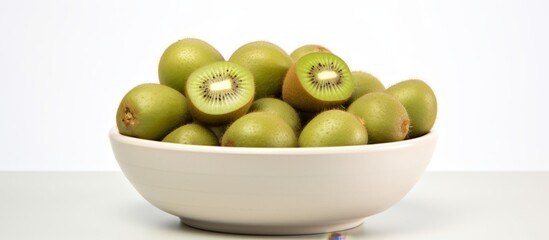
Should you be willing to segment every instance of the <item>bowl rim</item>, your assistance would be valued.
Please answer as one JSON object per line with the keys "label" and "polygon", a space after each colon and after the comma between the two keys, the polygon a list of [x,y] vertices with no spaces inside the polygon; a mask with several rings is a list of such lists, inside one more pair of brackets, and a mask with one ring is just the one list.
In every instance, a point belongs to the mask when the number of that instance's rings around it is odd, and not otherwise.
{"label": "bowl rim", "polygon": [[120,134],[116,126],[113,126],[109,132],[109,137],[111,142],[115,142],[152,149],[176,151],[202,153],[233,154],[273,155],[316,155],[337,154],[363,152],[379,152],[410,147],[416,145],[423,143],[434,142],[438,138],[438,134],[436,130],[432,130],[428,133],[422,136],[395,142],[370,144],[363,145],[343,146],[319,147],[294,147],[276,148],[254,147],[232,147],[210,146],[194,145],[164,142],[137,138]]}

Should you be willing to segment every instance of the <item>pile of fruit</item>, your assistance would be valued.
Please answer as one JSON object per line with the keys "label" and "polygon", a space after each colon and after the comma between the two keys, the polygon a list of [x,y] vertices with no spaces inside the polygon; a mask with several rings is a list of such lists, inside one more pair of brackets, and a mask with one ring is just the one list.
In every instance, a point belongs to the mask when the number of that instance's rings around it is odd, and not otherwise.
{"label": "pile of fruit", "polygon": [[275,44],[265,41],[247,43],[236,50],[227,61],[211,44],[199,39],[190,38],[180,40],[168,46],[161,56],[158,67],[159,83],[143,83],[129,90],[119,104],[116,117],[117,128],[122,135],[144,139],[184,144],[241,147],[315,147],[357,145],[398,141],[421,136],[429,132],[435,123],[437,111],[437,102],[434,92],[424,81],[417,79],[405,80],[387,88],[373,75],[362,71],[351,71],[345,61],[323,46],[312,44],[302,46],[289,54]]}

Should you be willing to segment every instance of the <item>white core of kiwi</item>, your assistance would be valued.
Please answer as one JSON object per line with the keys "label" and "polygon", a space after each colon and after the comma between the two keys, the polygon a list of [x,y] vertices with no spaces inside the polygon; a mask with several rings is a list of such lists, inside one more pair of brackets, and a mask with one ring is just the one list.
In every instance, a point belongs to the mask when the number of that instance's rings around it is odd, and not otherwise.
{"label": "white core of kiwi", "polygon": [[233,88],[233,80],[229,78],[223,80],[210,83],[209,88],[210,91],[215,92],[222,92],[231,91]]}
{"label": "white core of kiwi", "polygon": [[324,70],[317,73],[317,80],[321,82],[330,82],[335,80],[338,78],[338,74],[334,71],[328,70]]}

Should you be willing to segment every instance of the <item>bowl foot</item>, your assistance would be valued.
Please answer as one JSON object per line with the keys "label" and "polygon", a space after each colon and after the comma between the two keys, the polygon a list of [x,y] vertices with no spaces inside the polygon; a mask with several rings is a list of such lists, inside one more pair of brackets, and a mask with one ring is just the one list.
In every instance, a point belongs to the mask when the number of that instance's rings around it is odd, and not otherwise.
{"label": "bowl foot", "polygon": [[211,222],[184,218],[180,218],[182,223],[191,227],[204,230],[217,232],[237,234],[260,235],[295,235],[318,234],[341,231],[357,227],[362,224],[364,220],[363,218],[357,219],[341,220],[343,221],[321,223],[313,225],[246,225],[227,223]]}

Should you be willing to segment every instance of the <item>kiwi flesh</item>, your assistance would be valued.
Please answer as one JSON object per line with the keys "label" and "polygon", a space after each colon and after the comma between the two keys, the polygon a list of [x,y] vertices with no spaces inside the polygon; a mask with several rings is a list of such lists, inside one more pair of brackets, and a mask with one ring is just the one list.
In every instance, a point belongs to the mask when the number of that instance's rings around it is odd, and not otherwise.
{"label": "kiwi flesh", "polygon": [[341,110],[328,110],[319,114],[310,121],[303,129],[298,139],[299,147],[317,147],[336,146],[359,145],[368,144],[368,134],[365,127],[358,117],[348,112]]}
{"label": "kiwi flesh", "polygon": [[238,64],[230,62],[222,61],[203,66],[192,73],[187,81],[185,93],[189,101],[190,111],[194,120],[209,125],[216,126],[226,124],[235,120],[247,113],[254,99],[255,88],[253,75],[248,69]]}
{"label": "kiwi flesh", "polygon": [[435,123],[437,112],[437,100],[433,90],[427,83],[419,79],[410,79],[398,83],[388,88],[386,92],[397,98],[404,106],[409,114],[411,126],[409,136],[411,138],[419,137],[429,132]]}
{"label": "kiwi flesh", "polygon": [[352,76],[348,66],[341,58],[331,53],[319,52],[315,52],[306,55],[302,57],[291,66],[286,75],[283,83],[282,94],[282,99],[298,110],[312,112],[319,112],[323,110],[339,106],[346,102],[352,95],[354,84]]}
{"label": "kiwi flesh", "polygon": [[353,102],[347,109],[347,111],[357,116],[363,120],[367,130],[369,139],[369,143],[379,143],[399,141],[405,139],[409,131],[410,119],[404,106],[394,97],[384,92],[373,92],[364,95]]}
{"label": "kiwi flesh", "polygon": [[197,123],[190,123],[179,127],[171,132],[163,138],[163,142],[177,143],[182,144],[199,145],[216,146],[220,145],[217,136],[208,128]]}
{"label": "kiwi flesh", "polygon": [[194,38],[186,38],[177,41],[168,46],[161,55],[158,66],[158,72],[159,82],[164,85],[171,87],[179,92],[184,93],[184,89],[186,85],[186,81],[192,72],[201,67],[208,64],[219,61],[223,61],[224,59],[220,52],[207,42],[203,40]]}
{"label": "kiwi flesh", "polygon": [[171,131],[181,125],[191,120],[191,116],[189,110],[186,98],[179,92],[167,86],[155,83],[145,83],[137,86],[128,91],[122,99],[117,110],[116,117],[117,128],[122,135],[130,136],[150,140],[160,140]]}
{"label": "kiwi flesh", "polygon": [[297,137],[294,131],[282,118],[267,112],[251,112],[233,122],[226,130],[222,138],[221,145],[229,147],[297,147]]}

